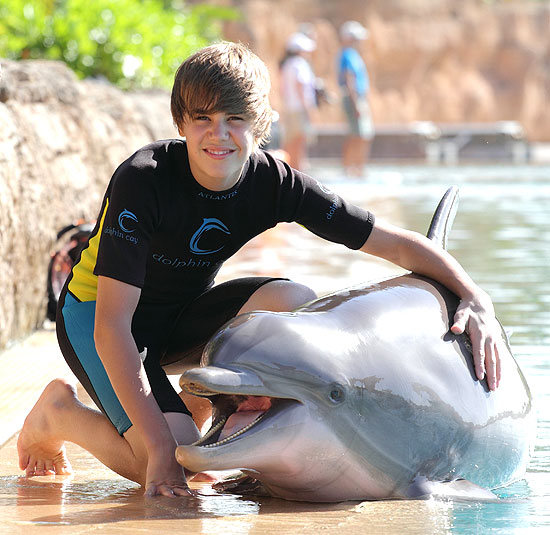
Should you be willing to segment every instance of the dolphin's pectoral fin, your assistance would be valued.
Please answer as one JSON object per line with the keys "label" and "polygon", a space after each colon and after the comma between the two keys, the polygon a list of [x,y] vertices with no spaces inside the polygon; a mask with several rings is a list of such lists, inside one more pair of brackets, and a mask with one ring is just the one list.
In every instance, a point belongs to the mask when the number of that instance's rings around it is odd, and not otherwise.
{"label": "dolphin's pectoral fin", "polygon": [[262,483],[253,477],[242,474],[237,477],[232,477],[219,481],[212,485],[213,489],[219,492],[223,492],[232,494],[262,496],[272,496],[265,488]]}
{"label": "dolphin's pectoral fin", "polygon": [[406,497],[416,499],[427,499],[432,497],[458,500],[477,501],[501,501],[493,492],[465,479],[458,479],[446,482],[430,481],[425,478],[417,477],[409,487],[406,492]]}

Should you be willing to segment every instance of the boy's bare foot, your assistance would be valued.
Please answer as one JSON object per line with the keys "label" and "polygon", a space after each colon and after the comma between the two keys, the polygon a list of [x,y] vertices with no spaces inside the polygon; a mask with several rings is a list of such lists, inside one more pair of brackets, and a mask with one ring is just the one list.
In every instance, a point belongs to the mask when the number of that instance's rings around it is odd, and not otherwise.
{"label": "boy's bare foot", "polygon": [[60,419],[60,413],[71,404],[77,403],[75,391],[72,386],[59,378],[48,384],[35,405],[25,420],[24,424],[18,439],[17,445],[20,469],[25,470],[27,477],[38,475],[49,475],[53,474],[64,475],[72,474],[72,469],[65,452],[64,441],[60,436],[60,428],[57,423]]}

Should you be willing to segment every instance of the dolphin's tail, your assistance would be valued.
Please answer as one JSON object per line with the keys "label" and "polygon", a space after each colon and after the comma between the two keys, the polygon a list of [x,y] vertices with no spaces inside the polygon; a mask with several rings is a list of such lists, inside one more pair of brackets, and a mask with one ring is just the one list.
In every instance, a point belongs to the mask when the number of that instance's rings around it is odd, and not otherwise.
{"label": "dolphin's tail", "polygon": [[458,205],[459,191],[458,186],[451,186],[445,193],[439,203],[434,213],[427,233],[427,237],[437,243],[443,248],[447,249],[447,236],[452,226]]}

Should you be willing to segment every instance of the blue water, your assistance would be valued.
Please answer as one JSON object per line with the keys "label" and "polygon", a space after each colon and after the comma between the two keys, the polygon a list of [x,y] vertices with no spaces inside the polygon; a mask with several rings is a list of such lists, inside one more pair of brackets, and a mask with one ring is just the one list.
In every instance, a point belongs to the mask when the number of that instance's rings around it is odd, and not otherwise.
{"label": "blue water", "polygon": [[[317,165],[309,172],[348,199],[373,211],[376,215],[398,225],[425,233],[435,206],[448,186],[455,184],[460,188],[460,203],[448,247],[479,285],[491,294],[499,318],[511,338],[512,349],[530,385],[538,413],[537,435],[534,452],[524,479],[495,492],[503,500],[498,503],[438,503],[433,512],[441,516],[438,533],[461,534],[515,534],[550,533],[550,359],[550,166],[461,166],[451,167],[370,165],[367,179],[343,179],[338,168]],[[290,225],[285,235],[276,237],[272,246],[267,242],[238,258],[244,275],[249,269],[258,270],[267,264],[266,273],[278,269],[287,276],[310,284],[317,290],[333,291],[344,282],[354,284],[379,276],[389,266],[368,263],[355,252],[322,241],[305,231]]]}

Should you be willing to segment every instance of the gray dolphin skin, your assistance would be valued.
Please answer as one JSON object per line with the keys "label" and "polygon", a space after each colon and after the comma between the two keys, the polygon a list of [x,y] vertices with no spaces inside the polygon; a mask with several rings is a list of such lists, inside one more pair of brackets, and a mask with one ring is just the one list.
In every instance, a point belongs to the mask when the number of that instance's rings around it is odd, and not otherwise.
{"label": "gray dolphin skin", "polygon": [[[239,316],[228,323],[212,338],[204,352],[200,367],[184,372],[179,383],[190,393],[211,398],[214,406],[213,428],[197,444],[177,447],[176,456],[180,464],[193,471],[238,469],[256,480],[263,493],[285,499],[318,502],[397,498],[414,498],[438,494],[479,498],[496,497],[483,489],[499,488],[523,476],[533,442],[534,414],[529,386],[511,353],[505,334],[502,355],[502,380],[497,391],[489,391],[485,380],[479,382],[475,375],[469,341],[465,335],[454,335],[449,330],[459,299],[435,281],[412,273],[336,292],[312,302],[291,313],[256,312]],[[427,236],[444,245],[457,201],[457,188],[450,188],[437,209]]]}

